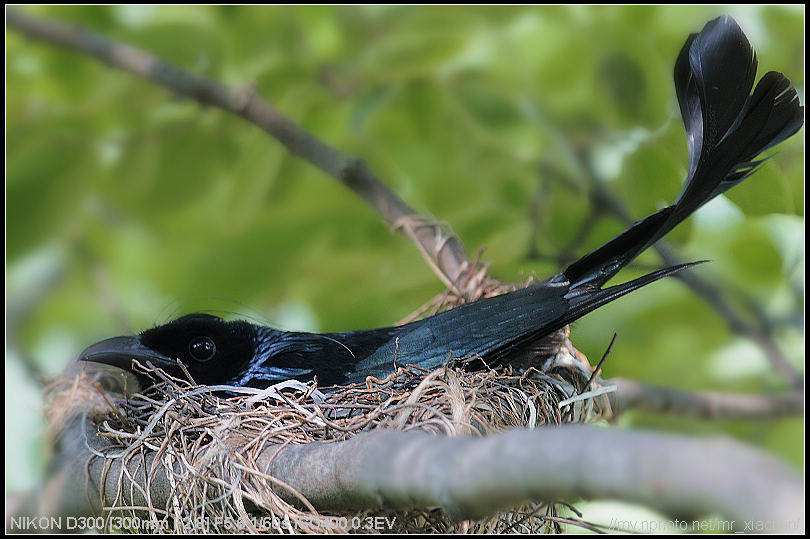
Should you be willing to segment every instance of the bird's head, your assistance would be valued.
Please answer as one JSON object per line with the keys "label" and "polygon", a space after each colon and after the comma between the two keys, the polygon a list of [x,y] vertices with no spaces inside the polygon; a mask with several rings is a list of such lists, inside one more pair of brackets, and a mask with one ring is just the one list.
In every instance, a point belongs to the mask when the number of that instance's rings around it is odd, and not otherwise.
{"label": "bird's head", "polygon": [[196,313],[184,316],[168,323],[147,330],[136,336],[113,337],[99,342],[85,349],[79,356],[80,360],[112,365],[136,374],[142,386],[149,385],[145,375],[133,372],[133,359],[145,365],[147,361],[178,378],[186,378],[177,361],[182,363],[196,383],[208,385],[215,385],[231,378],[233,373],[238,373],[255,354],[257,327],[243,321],[227,321],[212,315]]}

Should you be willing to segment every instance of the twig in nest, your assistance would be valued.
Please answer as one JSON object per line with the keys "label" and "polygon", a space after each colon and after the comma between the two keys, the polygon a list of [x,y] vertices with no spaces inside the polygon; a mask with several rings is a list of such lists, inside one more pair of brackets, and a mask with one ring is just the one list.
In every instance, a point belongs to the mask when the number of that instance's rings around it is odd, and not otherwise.
{"label": "twig in nest", "polygon": [[617,338],[617,333],[614,334],[606,350],[597,365],[594,369],[592,374],[583,388],[583,390],[589,388],[594,379],[599,373],[601,370],[601,368],[611,351]]}

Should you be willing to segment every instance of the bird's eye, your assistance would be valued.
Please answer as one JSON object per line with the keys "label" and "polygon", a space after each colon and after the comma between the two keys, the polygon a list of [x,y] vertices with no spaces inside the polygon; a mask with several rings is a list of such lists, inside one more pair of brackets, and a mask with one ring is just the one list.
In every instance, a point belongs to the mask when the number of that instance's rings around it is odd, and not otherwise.
{"label": "bird's eye", "polygon": [[208,337],[202,336],[193,339],[189,344],[189,353],[196,361],[204,362],[213,358],[216,353],[216,347],[214,341]]}

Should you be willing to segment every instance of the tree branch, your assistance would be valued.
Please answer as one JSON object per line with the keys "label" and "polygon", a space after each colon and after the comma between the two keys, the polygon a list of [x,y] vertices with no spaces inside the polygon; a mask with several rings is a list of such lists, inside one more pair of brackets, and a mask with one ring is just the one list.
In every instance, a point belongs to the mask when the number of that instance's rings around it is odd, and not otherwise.
{"label": "tree branch", "polygon": [[717,512],[730,519],[787,521],[801,514],[803,503],[802,481],[774,458],[726,439],[695,440],[673,435],[596,428],[576,425],[529,430],[517,429],[479,439],[432,437],[424,434],[381,431],[363,434],[340,444],[313,444],[289,446],[271,461],[269,472],[294,487],[318,507],[339,509],[351,506],[407,508],[438,505],[454,519],[476,519],[524,501],[580,497],[588,499],[613,498],[647,505],[670,515],[699,515]]}
{"label": "tree branch", "polygon": [[[363,433],[347,441],[264,447],[257,462],[260,471],[275,478],[273,490],[293,504],[301,499],[278,485],[281,481],[305,497],[319,511],[405,510],[440,506],[452,519],[478,519],[523,502],[581,497],[588,499],[612,498],[642,504],[682,519],[714,514],[736,522],[735,529],[742,530],[744,522],[768,523],[769,531],[796,529],[796,521],[803,527],[804,495],[800,477],[769,455],[727,439],[692,439],[681,436],[572,425],[534,429],[516,429],[481,438],[432,436],[418,431],[407,432],[380,430]],[[121,458],[104,461],[91,453],[104,451],[109,442],[96,435],[97,428],[77,415],[61,439],[67,441],[59,457],[62,471],[49,499],[60,501],[46,508],[50,515],[91,513],[100,509],[99,485],[106,483],[104,505],[110,507],[114,502],[162,516],[171,511],[172,485],[156,462],[157,452],[147,451],[144,458]],[[235,442],[224,435],[222,443],[238,454]],[[90,496],[76,495],[89,487]]]}
{"label": "tree branch", "polygon": [[219,108],[241,117],[260,128],[280,142],[290,151],[339,181],[360,196],[380,214],[389,226],[404,233],[414,242],[444,283],[458,293],[470,300],[478,284],[474,279],[467,279],[469,274],[474,274],[474,267],[467,257],[459,240],[446,225],[418,214],[380,180],[369,168],[363,160],[349,156],[322,141],[286,117],[269,103],[258,96],[254,86],[230,87],[210,78],[189,72],[146,52],[80,28],[26,14],[16,9],[8,9],[6,13],[8,26],[31,38],[83,53],[111,66],[129,72],[201,103]]}
{"label": "tree branch", "polygon": [[611,396],[611,406],[617,415],[629,410],[636,410],[649,413],[668,414],[709,420],[728,419],[744,419],[748,420],[767,419],[802,415],[804,410],[804,391],[797,391],[768,395],[754,395],[711,392],[691,392],[644,384],[621,378],[615,378],[603,381],[604,385],[614,385],[618,388]]}

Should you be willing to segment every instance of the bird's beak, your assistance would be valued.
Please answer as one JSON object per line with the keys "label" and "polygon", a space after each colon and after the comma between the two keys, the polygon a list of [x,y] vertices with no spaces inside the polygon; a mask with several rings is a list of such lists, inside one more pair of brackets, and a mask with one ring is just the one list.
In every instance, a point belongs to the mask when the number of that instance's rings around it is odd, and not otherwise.
{"label": "bird's beak", "polygon": [[132,360],[136,359],[143,364],[148,361],[157,367],[165,369],[177,366],[177,361],[143,345],[139,336],[121,336],[103,340],[85,349],[79,356],[79,361],[88,361],[115,366],[133,373]]}

